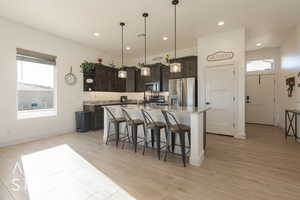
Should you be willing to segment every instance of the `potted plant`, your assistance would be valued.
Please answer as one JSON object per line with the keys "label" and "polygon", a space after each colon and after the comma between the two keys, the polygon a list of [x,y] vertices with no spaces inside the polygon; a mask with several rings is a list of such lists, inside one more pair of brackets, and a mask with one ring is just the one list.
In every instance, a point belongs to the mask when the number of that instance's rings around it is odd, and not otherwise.
{"label": "potted plant", "polygon": [[93,73],[95,70],[95,64],[90,62],[88,62],[85,60],[80,66],[82,74],[83,73],[88,73],[86,74]]}

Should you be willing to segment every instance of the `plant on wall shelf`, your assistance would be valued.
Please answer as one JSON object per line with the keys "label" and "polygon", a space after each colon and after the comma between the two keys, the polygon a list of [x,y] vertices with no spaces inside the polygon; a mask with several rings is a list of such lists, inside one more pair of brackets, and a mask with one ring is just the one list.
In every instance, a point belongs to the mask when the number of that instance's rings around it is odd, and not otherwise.
{"label": "plant on wall shelf", "polygon": [[170,55],[168,54],[165,56],[165,60],[168,66],[170,63]]}
{"label": "plant on wall shelf", "polygon": [[95,64],[93,63],[88,62],[85,60],[80,66],[82,74],[83,73],[90,73],[94,72],[95,68]]}

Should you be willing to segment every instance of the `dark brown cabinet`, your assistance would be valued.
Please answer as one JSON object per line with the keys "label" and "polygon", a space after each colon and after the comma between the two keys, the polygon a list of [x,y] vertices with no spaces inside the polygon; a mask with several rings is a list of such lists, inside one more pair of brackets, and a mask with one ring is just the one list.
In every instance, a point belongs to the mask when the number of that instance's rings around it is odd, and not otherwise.
{"label": "dark brown cabinet", "polygon": [[[126,83],[127,85],[126,79],[124,79],[118,78],[118,70],[101,64],[96,64],[95,69],[95,73],[93,74],[84,74],[84,91],[89,91],[89,87],[93,91],[116,92],[126,92]],[[94,84],[87,84],[85,80],[89,78],[90,78],[94,80]]]}
{"label": "dark brown cabinet", "polygon": [[167,91],[169,90],[169,86],[170,72],[170,68],[168,66],[162,65],[161,68],[161,91]]}
{"label": "dark brown cabinet", "polygon": [[182,72],[176,73],[170,73],[170,79],[186,78],[193,77],[197,77],[197,56],[188,56],[190,57],[186,57],[178,58],[170,61],[172,62],[170,63],[175,62],[181,63],[182,66],[181,71]]}
{"label": "dark brown cabinet", "polygon": [[139,92],[144,92],[144,90],[145,86],[144,88],[145,82],[145,77],[141,76],[141,70],[139,69],[137,69],[135,77],[136,77],[136,85],[135,83],[136,90],[134,91]]}
{"label": "dark brown cabinet", "polygon": [[[118,69],[113,68],[100,64],[95,64],[95,72],[88,74],[84,74],[84,91],[89,91],[91,88],[91,91],[116,92],[143,92],[145,87],[145,83],[154,82],[159,82],[160,84],[161,91],[168,91],[168,87],[169,79],[175,79],[193,77],[197,77],[197,56],[190,56],[188,57],[178,58],[174,60],[171,60],[171,62],[178,62],[182,64],[182,71],[179,73],[169,73],[169,66],[166,66],[160,63],[149,65],[150,69],[150,76],[145,77],[141,75],[141,70],[135,67],[126,67],[127,75],[127,79],[118,78]],[[92,79],[95,81],[91,84],[86,83],[86,79]]]}
{"label": "dark brown cabinet", "polygon": [[95,78],[96,77],[94,81],[95,81],[95,86],[96,84],[95,90],[98,91],[107,91],[109,88],[109,84],[106,80],[110,77],[107,76],[110,76],[109,72],[109,68],[104,66],[96,66],[96,74]]}
{"label": "dark brown cabinet", "polygon": [[126,86],[126,92],[135,92],[136,90],[136,68],[134,67],[129,67],[126,69],[127,73]]}
{"label": "dark brown cabinet", "polygon": [[160,82],[161,76],[161,69],[160,71],[161,67],[161,64],[159,63],[157,64],[155,64],[151,66],[151,82]]}
{"label": "dark brown cabinet", "polygon": [[92,130],[104,129],[104,108],[102,106],[98,105],[84,105],[84,111],[87,112],[91,112],[91,117],[90,126]]}
{"label": "dark brown cabinet", "polygon": [[142,77],[144,81],[144,83],[153,82],[160,82],[161,76],[161,70],[160,72],[161,66],[163,64],[158,63],[156,64],[149,65],[150,71],[150,76]]}

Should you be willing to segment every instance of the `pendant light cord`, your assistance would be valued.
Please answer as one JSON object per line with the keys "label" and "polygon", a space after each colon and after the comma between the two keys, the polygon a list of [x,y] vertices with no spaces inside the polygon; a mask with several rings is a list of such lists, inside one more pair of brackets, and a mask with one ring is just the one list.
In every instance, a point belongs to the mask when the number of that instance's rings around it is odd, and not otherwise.
{"label": "pendant light cord", "polygon": [[143,15],[142,15],[144,18],[144,31],[145,29],[144,36],[145,37],[144,40],[145,51],[144,49],[145,56],[144,61],[144,65],[146,65],[147,61],[147,56],[146,58],[147,52],[147,29],[146,25],[147,21],[147,17],[150,15],[147,13],[143,13]]}
{"label": "pendant light cord", "polygon": [[177,51],[176,53],[177,49],[177,9],[176,11],[177,4],[175,4],[175,13],[174,11],[175,17],[175,27],[174,25],[175,31],[174,30],[175,34],[175,60],[177,56]]}
{"label": "pendant light cord", "polygon": [[123,30],[123,28],[124,30],[123,25],[120,25],[122,26],[122,62],[121,69],[123,66],[124,54],[123,41],[124,41]]}
{"label": "pendant light cord", "polygon": [[145,28],[144,26],[145,30],[145,42],[144,40],[145,44],[145,58],[144,65],[146,65],[146,60],[147,62],[146,58],[147,52],[147,39],[146,41],[147,37],[147,34],[146,29],[147,31],[146,26],[146,17],[144,17],[144,21],[145,25],[144,23]]}

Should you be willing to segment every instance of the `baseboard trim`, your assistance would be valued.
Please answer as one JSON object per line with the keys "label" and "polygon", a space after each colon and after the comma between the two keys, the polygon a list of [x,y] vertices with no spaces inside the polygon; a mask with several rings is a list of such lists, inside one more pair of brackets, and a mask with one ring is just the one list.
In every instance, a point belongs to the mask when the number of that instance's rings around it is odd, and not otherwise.
{"label": "baseboard trim", "polygon": [[72,131],[68,130],[66,131],[61,131],[60,133],[56,133],[48,134],[40,136],[36,136],[20,139],[14,140],[6,143],[2,143],[2,145],[0,142],[0,148],[6,147],[9,146],[21,144],[25,143],[32,142],[48,138],[56,136],[64,135],[65,134],[75,132],[75,130]]}
{"label": "baseboard trim", "polygon": [[246,135],[244,134],[237,134],[233,136],[235,137],[233,138],[240,139],[247,139]]}
{"label": "baseboard trim", "polygon": [[202,152],[199,156],[195,157],[190,156],[190,165],[197,166],[201,166],[201,165],[203,162],[205,158],[205,155],[203,150]]}

